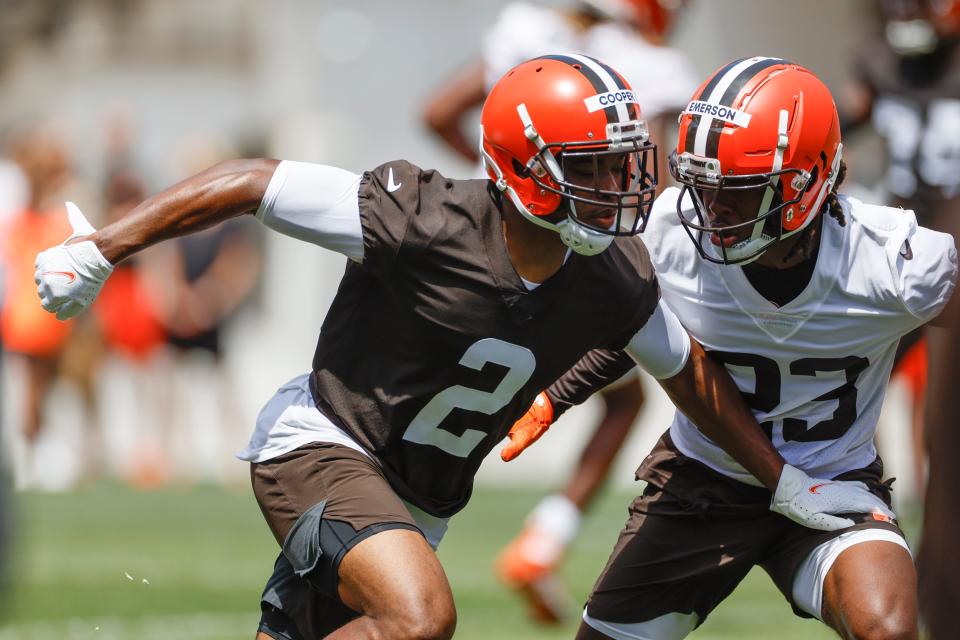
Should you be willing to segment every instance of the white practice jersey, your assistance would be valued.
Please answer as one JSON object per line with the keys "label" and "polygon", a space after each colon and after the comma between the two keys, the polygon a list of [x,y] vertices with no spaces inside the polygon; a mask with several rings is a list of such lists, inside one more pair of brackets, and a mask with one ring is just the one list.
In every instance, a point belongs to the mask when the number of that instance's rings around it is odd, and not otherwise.
{"label": "white practice jersey", "polygon": [[[912,211],[870,205],[842,196],[846,226],[829,217],[824,220],[818,259],[811,281],[798,297],[780,308],[760,295],[750,284],[741,267],[715,264],[702,260],[678,217],[676,207],[681,190],[671,187],[658,198],[643,237],[656,268],[663,298],[692,335],[715,357],[724,362],[752,409],[787,462],[816,477],[830,478],[870,464],[875,458],[874,436],[899,337],[937,316],[953,291],[957,275],[957,253],[951,236],[918,226]],[[755,485],[760,483],[678,411],[670,428],[671,437],[681,452],[732,478]]]}
{"label": "white practice jersey", "polygon": [[605,22],[581,32],[575,29],[562,13],[554,9],[520,2],[508,5],[501,11],[495,24],[484,36],[482,51],[487,91],[508,71],[524,61],[546,54],[578,53],[596,58],[608,64],[621,73],[637,95],[643,115],[648,119],[683,108],[698,85],[697,77],[686,56],[674,48],[653,45],[628,26],[614,22]]}

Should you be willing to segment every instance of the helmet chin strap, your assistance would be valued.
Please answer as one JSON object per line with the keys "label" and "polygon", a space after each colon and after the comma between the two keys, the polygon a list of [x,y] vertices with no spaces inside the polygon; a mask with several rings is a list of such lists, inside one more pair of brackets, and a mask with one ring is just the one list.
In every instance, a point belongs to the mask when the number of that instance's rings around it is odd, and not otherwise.
{"label": "helmet chin strap", "polygon": [[571,213],[568,217],[555,226],[563,243],[576,253],[587,256],[596,255],[606,250],[613,241],[614,236],[597,232],[582,225],[573,218]]}

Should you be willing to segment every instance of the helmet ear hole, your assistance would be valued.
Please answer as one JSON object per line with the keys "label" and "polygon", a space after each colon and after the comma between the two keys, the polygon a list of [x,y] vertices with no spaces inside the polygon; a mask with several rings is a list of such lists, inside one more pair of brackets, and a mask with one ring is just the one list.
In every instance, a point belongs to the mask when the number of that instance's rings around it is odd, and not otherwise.
{"label": "helmet ear hole", "polygon": [[527,168],[523,165],[516,159],[511,159],[512,167],[515,173],[521,177],[525,178],[529,177],[529,172]]}

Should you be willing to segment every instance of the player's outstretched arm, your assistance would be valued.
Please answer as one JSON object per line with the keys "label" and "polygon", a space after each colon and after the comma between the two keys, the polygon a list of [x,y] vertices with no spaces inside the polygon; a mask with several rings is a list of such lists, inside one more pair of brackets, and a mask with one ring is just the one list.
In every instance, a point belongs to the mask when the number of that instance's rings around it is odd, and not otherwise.
{"label": "player's outstretched arm", "polygon": [[256,211],[279,162],[273,159],[226,161],[177,184],[144,201],[123,218],[96,232],[76,205],[67,202],[67,211],[73,231],[65,241],[38,254],[35,263],[35,280],[43,307],[61,319],[67,319],[81,312],[93,301],[115,264],[135,253],[162,240],[195,232],[231,218]]}
{"label": "player's outstretched arm", "polygon": [[250,160],[233,160],[218,164],[147,199],[121,219],[93,233],[88,239],[94,242],[107,261],[114,264],[151,245],[170,238],[186,235],[215,225],[228,219],[255,212],[280,161],[271,159]]}

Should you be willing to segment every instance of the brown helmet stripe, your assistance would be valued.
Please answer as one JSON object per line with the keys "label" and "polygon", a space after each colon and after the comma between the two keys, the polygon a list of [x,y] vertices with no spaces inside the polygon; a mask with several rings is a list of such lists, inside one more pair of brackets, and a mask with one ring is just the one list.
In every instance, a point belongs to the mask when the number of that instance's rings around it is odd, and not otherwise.
{"label": "brown helmet stripe", "polygon": [[[734,61],[717,72],[695,99],[730,107],[746,83],[763,70],[775,65],[786,63],[780,58],[754,57]],[[694,114],[686,131],[684,150],[705,157],[716,157],[721,133],[723,129],[723,123],[708,115]]]}
{"label": "brown helmet stripe", "polygon": [[[588,80],[599,95],[623,90],[626,86],[616,72],[606,65],[593,58],[578,54],[563,55],[558,53],[535,58],[536,60],[545,59],[555,60],[572,66]],[[627,108],[630,103],[621,103],[602,108],[608,123],[620,123],[632,119],[631,110]]]}

